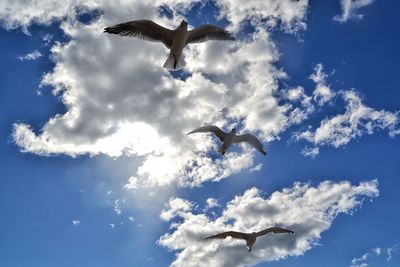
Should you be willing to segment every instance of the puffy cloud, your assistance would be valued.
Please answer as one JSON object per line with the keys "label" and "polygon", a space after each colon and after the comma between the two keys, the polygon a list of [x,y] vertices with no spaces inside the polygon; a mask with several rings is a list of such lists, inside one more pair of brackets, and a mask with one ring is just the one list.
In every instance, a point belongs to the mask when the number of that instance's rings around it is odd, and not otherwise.
{"label": "puffy cloud", "polygon": [[209,209],[217,207],[220,207],[221,206],[218,201],[218,199],[214,198],[208,198],[206,201],[207,205],[206,208]]}
{"label": "puffy cloud", "polygon": [[35,50],[31,52],[26,54],[27,55],[20,56],[17,58],[21,61],[27,61],[36,60],[41,57],[43,56],[39,51]]}
{"label": "puffy cloud", "polygon": [[296,140],[306,140],[312,143],[316,146],[325,145],[330,145],[336,148],[347,144],[353,139],[366,134],[372,135],[374,131],[378,129],[382,130],[387,129],[389,130],[389,135],[392,137],[400,133],[398,127],[399,119],[398,112],[393,113],[384,110],[378,111],[363,104],[360,95],[353,90],[342,91],[342,96],[346,104],[346,110],[344,114],[339,114],[330,118],[322,120],[320,125],[315,131],[309,130],[304,131],[295,135]]}
{"label": "puffy cloud", "polygon": [[137,178],[133,176],[131,176],[128,180],[127,184],[124,185],[124,187],[125,189],[134,190],[138,188],[138,178]]}
{"label": "puffy cloud", "polygon": [[251,0],[238,2],[234,0],[221,0],[216,2],[221,8],[221,16],[224,16],[232,22],[232,27],[237,29],[243,20],[249,19],[255,22],[259,22],[263,19],[268,18],[268,25],[275,26],[277,22],[281,22],[284,29],[288,31],[296,31],[300,29],[304,29],[306,25],[304,22],[308,6],[308,0],[300,0],[296,1],[286,0],[273,0],[267,1]]}
{"label": "puffy cloud", "polygon": [[95,0],[65,0],[61,5],[58,1],[50,0],[34,0],[30,1],[18,0],[5,0],[0,2],[0,23],[8,30],[9,30],[21,27],[28,34],[28,27],[34,23],[48,25],[53,22],[68,16],[76,15],[77,12],[84,12],[84,10],[90,10],[99,7],[99,1]]}
{"label": "puffy cloud", "polygon": [[341,15],[335,15],[334,20],[341,22],[346,22],[350,19],[360,19],[364,16],[361,14],[357,14],[357,11],[361,8],[369,5],[373,3],[375,1],[373,0],[340,0],[341,3],[342,13]]}
{"label": "puffy cloud", "polygon": [[[175,217],[181,218],[171,223],[172,232],[164,234],[157,243],[171,250],[179,251],[172,266],[233,266],[254,265],[261,262],[281,259],[290,256],[302,255],[320,241],[322,232],[328,230],[336,217],[341,213],[351,214],[355,208],[361,205],[364,199],[377,197],[379,193],[377,179],[354,185],[347,181],[339,182],[325,181],[314,187],[307,183],[296,183],[291,187],[274,192],[268,197],[264,197],[261,191],[256,188],[249,189],[226,204],[218,218],[210,219],[205,213],[194,213],[194,204],[182,199],[174,199],[175,202],[162,212],[162,217],[167,220],[171,220]],[[282,226],[294,231],[295,235],[273,235],[259,238],[253,248],[252,253],[248,254],[244,241],[231,239],[210,241],[203,238],[221,231],[234,230],[246,232],[258,231],[271,226]]]}
{"label": "puffy cloud", "polygon": [[189,211],[190,211],[194,204],[189,201],[179,198],[171,198],[164,209],[161,211],[160,218],[166,221],[168,221],[177,216],[179,216]]}
{"label": "puffy cloud", "polygon": [[[70,40],[64,43],[55,42],[51,50],[55,68],[44,76],[41,84],[53,87],[53,93],[59,96],[66,108],[66,113],[53,116],[41,129],[33,129],[28,123],[15,123],[12,135],[15,142],[23,151],[43,155],[64,154],[73,157],[88,154],[92,156],[102,154],[112,157],[126,156],[143,156],[137,173],[133,174],[145,186],[162,186],[174,183],[184,186],[197,186],[207,181],[216,181],[253,166],[255,156],[253,151],[244,147],[244,153],[228,153],[226,157],[215,157],[216,142],[207,135],[185,136],[185,132],[207,123],[217,124],[222,127],[231,127],[241,125],[240,129],[255,133],[264,141],[274,141],[287,127],[302,120],[304,115],[288,115],[291,107],[281,103],[276,94],[278,87],[275,79],[286,74],[274,67],[279,54],[265,26],[257,24],[255,31],[245,39],[234,42],[212,42],[190,46],[186,50],[188,79],[177,79],[161,67],[169,52],[161,45],[149,43],[135,39],[103,34],[102,28],[123,21],[146,17],[169,27],[175,27],[185,11],[198,1],[161,0],[152,2],[118,0],[114,3],[99,0],[81,4],[91,10],[95,8],[102,11],[100,16],[86,24],[81,23],[75,18],[76,13],[69,15],[68,11],[49,11],[48,17],[39,22],[34,16],[23,19],[16,15],[11,19],[3,15],[3,20],[14,26],[28,26],[32,23],[50,23],[55,18],[62,18],[68,15],[68,19],[62,21],[60,27]],[[255,1],[246,1],[243,8],[221,0],[217,5],[223,8],[222,13],[232,20],[232,25],[246,19],[254,8],[272,18],[281,18],[285,25],[296,25],[305,18],[307,1],[273,1],[268,4],[259,4]],[[168,5],[176,15],[171,19],[160,17],[158,10],[159,5]],[[26,8],[47,10],[48,1],[42,6],[33,0]],[[78,0],[65,3],[72,8],[79,9],[81,5]]]}
{"label": "puffy cloud", "polygon": [[75,226],[79,226],[80,224],[80,220],[78,219],[74,219],[76,220],[72,220],[72,225]]}

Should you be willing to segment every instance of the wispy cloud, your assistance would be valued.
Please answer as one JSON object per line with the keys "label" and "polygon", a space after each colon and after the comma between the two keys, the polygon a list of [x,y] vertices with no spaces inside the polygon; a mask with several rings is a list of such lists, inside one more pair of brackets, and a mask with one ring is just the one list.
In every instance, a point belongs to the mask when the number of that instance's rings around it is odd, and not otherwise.
{"label": "wispy cloud", "polygon": [[326,79],[329,76],[323,70],[323,65],[320,63],[315,66],[314,70],[315,72],[309,76],[310,79],[315,82],[316,86],[313,92],[313,98],[316,103],[320,106],[321,106],[330,101],[335,95],[335,94],[327,84]]}
{"label": "wispy cloud", "polygon": [[384,263],[382,262],[387,261],[385,262],[390,262],[392,258],[393,252],[397,252],[397,245],[388,248],[384,248],[378,247],[372,249],[368,252],[363,254],[361,257],[357,257],[353,258],[351,262],[350,267],[365,267],[369,266],[369,261],[373,258],[379,258],[379,261],[380,259],[382,266]]}
{"label": "wispy cloud", "polygon": [[78,219],[74,219],[73,221],[72,219],[72,224],[75,226],[79,226],[80,224],[80,220]]}
{"label": "wispy cloud", "polygon": [[29,61],[36,60],[41,57],[42,57],[42,55],[39,51],[35,50],[25,55],[18,57],[19,60],[23,62],[24,61]]}
{"label": "wispy cloud", "polygon": [[301,152],[303,156],[307,157],[314,158],[318,155],[319,155],[320,151],[319,147],[305,147]]}
{"label": "wispy cloud", "polygon": [[398,126],[399,122],[399,116],[398,112],[391,112],[383,110],[379,111],[367,106],[363,103],[360,95],[354,90],[347,90],[340,93],[346,104],[346,110],[344,114],[339,114],[327,119],[322,120],[319,127],[313,131],[311,130],[307,130],[296,134],[295,137],[298,140],[305,140],[316,146],[329,145],[337,148],[346,145],[353,139],[358,138],[366,134],[372,135],[377,130],[388,130],[391,138],[400,133]]}
{"label": "wispy cloud", "polygon": [[342,22],[342,23],[352,19],[356,20],[358,19],[362,19],[363,15],[358,13],[359,9],[366,6],[370,5],[375,1],[373,0],[340,0],[342,10],[342,14],[340,15],[336,15],[334,18],[335,21]]}
{"label": "wispy cloud", "polygon": [[122,213],[122,211],[121,202],[125,203],[123,202],[127,201],[123,198],[124,199],[115,199],[114,202],[114,211],[117,215],[121,215]]}

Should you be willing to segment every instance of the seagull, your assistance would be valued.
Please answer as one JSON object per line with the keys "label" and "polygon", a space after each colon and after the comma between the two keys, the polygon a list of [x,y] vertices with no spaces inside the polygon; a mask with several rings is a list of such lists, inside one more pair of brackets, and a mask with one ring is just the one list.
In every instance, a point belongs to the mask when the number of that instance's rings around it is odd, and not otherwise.
{"label": "seagull", "polygon": [[205,238],[206,240],[211,239],[224,239],[228,236],[231,236],[232,238],[243,239],[246,241],[246,244],[250,253],[251,249],[252,251],[252,247],[256,241],[257,237],[260,237],[269,233],[279,234],[280,233],[289,233],[294,234],[294,232],[293,231],[282,228],[276,227],[271,227],[264,230],[258,232],[248,233],[237,232],[233,231],[229,231],[225,232]]}
{"label": "seagull", "polygon": [[264,155],[266,155],[266,153],[261,142],[252,134],[236,135],[236,130],[237,129],[233,128],[230,133],[226,133],[218,127],[213,125],[204,126],[194,130],[188,133],[187,135],[194,133],[205,132],[212,132],[219,138],[222,143],[222,145],[218,147],[218,152],[224,155],[228,148],[234,143],[247,142],[255,148]]}
{"label": "seagull", "polygon": [[121,36],[129,36],[138,38],[144,40],[155,42],[162,42],[170,51],[169,56],[163,66],[165,68],[172,70],[177,70],[183,67],[185,64],[184,58],[182,54],[183,49],[187,44],[204,42],[210,40],[235,40],[231,33],[223,29],[210,24],[206,24],[189,31],[187,30],[188,24],[184,19],[179,26],[174,30],[167,29],[150,20],[136,20],[118,24],[110,27],[104,28],[105,33],[117,34]]}

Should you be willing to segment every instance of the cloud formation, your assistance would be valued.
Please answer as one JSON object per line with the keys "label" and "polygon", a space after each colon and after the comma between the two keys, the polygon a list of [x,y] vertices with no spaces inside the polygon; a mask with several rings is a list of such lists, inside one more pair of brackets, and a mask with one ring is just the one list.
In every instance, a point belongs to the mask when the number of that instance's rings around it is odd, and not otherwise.
{"label": "cloud formation", "polygon": [[315,72],[308,77],[316,84],[316,86],[313,92],[313,100],[320,106],[321,106],[330,101],[335,95],[335,94],[326,83],[326,79],[328,76],[328,74],[324,73],[323,68],[323,64],[319,63],[315,66],[314,70]]}
{"label": "cloud formation", "polygon": [[20,56],[17,58],[21,61],[28,61],[35,60],[43,56],[39,51],[35,50],[31,52],[26,54],[26,55]]}
{"label": "cloud formation", "polygon": [[383,265],[382,261],[386,261],[386,264],[392,260],[393,254],[393,253],[397,253],[397,245],[393,246],[388,248],[384,248],[378,247],[372,249],[368,252],[363,254],[361,257],[357,257],[353,258],[351,262],[350,267],[365,267],[369,266],[369,263],[373,257],[376,261],[378,257],[381,265],[382,264]]}
{"label": "cloud formation", "polygon": [[[275,94],[278,89],[276,78],[287,75],[273,66],[279,54],[264,25],[257,24],[254,32],[244,39],[229,43],[213,42],[190,46],[186,51],[188,79],[175,79],[170,73],[161,67],[168,53],[163,46],[129,38],[102,34],[103,27],[145,16],[171,28],[177,27],[183,13],[198,1],[163,0],[150,2],[120,0],[115,3],[97,0],[84,5],[88,9],[101,9],[102,15],[87,24],[80,23],[75,13],[67,10],[80,8],[81,2],[71,2],[69,9],[49,11],[48,16],[38,21],[34,15],[23,18],[15,14],[3,15],[6,27],[27,27],[32,23],[47,24],[68,15],[68,19],[63,20],[60,27],[70,40],[64,43],[57,42],[50,50],[56,67],[44,76],[41,84],[53,87],[53,93],[59,96],[66,108],[66,113],[54,116],[40,129],[33,129],[28,123],[15,123],[12,136],[15,142],[23,151],[43,155],[64,154],[73,157],[87,154],[92,155],[104,154],[112,157],[127,156],[144,156],[142,163],[134,175],[146,186],[160,186],[176,183],[182,186],[197,186],[207,181],[216,181],[253,166],[255,162],[254,152],[245,148],[243,153],[230,152],[225,158],[214,157],[216,142],[207,136],[186,137],[185,133],[191,129],[209,123],[229,128],[238,125],[247,131],[254,133],[264,141],[273,141],[291,125],[289,114],[291,107],[280,103]],[[257,1],[247,1],[244,10],[219,0],[216,5],[222,7],[221,15],[230,18],[233,26],[249,18],[256,7],[265,18],[278,19],[293,30],[301,24],[306,12],[307,1],[273,1],[259,5]],[[158,8],[161,4],[169,6],[175,15],[172,19],[160,16]],[[43,7],[32,1],[27,9],[39,9]],[[45,10],[52,2],[48,1],[43,5]]]}
{"label": "cloud formation", "polygon": [[347,90],[340,93],[346,104],[346,110],[344,114],[339,114],[321,121],[320,126],[314,130],[307,130],[296,134],[295,137],[298,140],[305,140],[316,146],[329,145],[337,148],[346,145],[353,139],[358,138],[365,134],[371,135],[375,130],[388,130],[391,137],[397,136],[400,132],[398,128],[399,118],[398,112],[389,112],[384,110],[378,111],[363,104],[361,96],[354,90]]}
{"label": "cloud formation", "polygon": [[373,0],[340,0],[341,7],[342,11],[342,15],[336,15],[333,19],[339,22],[347,22],[348,20],[355,19],[353,20],[362,19],[363,15],[358,13],[358,10],[362,8],[363,7],[370,5],[375,1]]}
{"label": "cloud formation", "polygon": [[[219,217],[211,219],[204,213],[196,212],[195,204],[186,200],[178,198],[171,199],[159,217],[171,222],[171,233],[166,233],[158,240],[158,244],[170,250],[177,251],[177,256],[171,266],[245,266],[254,265],[261,262],[281,259],[290,256],[300,256],[320,242],[322,232],[328,230],[336,217],[341,213],[352,214],[355,208],[360,206],[365,198],[375,198],[379,195],[377,179],[354,185],[347,181],[339,182],[325,181],[314,187],[307,183],[295,183],[292,187],[273,192],[269,197],[264,197],[261,191],[256,188],[249,189],[226,204]],[[253,248],[252,253],[248,253],[244,242],[240,240],[204,240],[205,237],[224,231],[233,230],[247,232],[258,231],[271,226],[280,226],[292,230],[296,233],[290,236],[280,235],[259,238]],[[175,222],[173,218],[179,218]]]}
{"label": "cloud formation", "polygon": [[31,1],[15,0],[5,0],[0,2],[0,22],[5,29],[10,30],[22,27],[23,32],[28,33],[28,27],[35,23],[37,24],[48,25],[53,22],[69,16],[72,17],[79,13],[81,13],[98,7],[99,1],[93,0],[84,1],[82,0],[65,0],[61,5],[59,1],[49,0],[37,0]]}
{"label": "cloud formation", "polygon": [[[301,86],[279,92],[277,80],[289,75],[273,66],[280,56],[268,30],[279,25],[291,32],[304,29],[308,1],[248,1],[238,6],[226,0],[217,1],[216,5],[220,8],[220,16],[230,19],[229,27],[234,31],[239,30],[241,22],[249,21],[253,24],[255,31],[234,42],[211,42],[190,46],[185,49],[187,65],[185,78],[179,79],[161,67],[169,52],[161,45],[102,33],[103,28],[124,21],[145,17],[171,28],[177,27],[185,12],[199,1],[185,0],[161,0],[150,2],[121,0],[114,2],[95,0],[83,4],[78,1],[67,2],[66,7],[50,9],[54,2],[48,0],[42,5],[34,1],[25,4],[27,9],[32,9],[31,17],[1,11],[3,23],[7,28],[28,27],[33,23],[48,24],[57,19],[62,21],[60,28],[70,40],[63,43],[55,42],[50,51],[56,67],[42,77],[42,85],[53,87],[53,94],[59,97],[66,108],[66,112],[52,117],[39,129],[33,129],[29,122],[14,123],[12,138],[22,151],[42,155],[64,154],[73,157],[84,155],[93,156],[103,154],[111,157],[130,156],[140,156],[138,169],[132,176],[138,178],[127,182],[126,187],[179,185],[193,187],[208,181],[218,181],[236,173],[259,166],[253,150],[242,147],[243,152],[230,152],[224,157],[216,156],[217,143],[206,135],[186,136],[187,131],[206,124],[215,124],[225,129],[235,127],[258,136],[264,143],[274,141],[291,126],[302,123],[319,107],[330,101],[335,95],[330,89],[322,65],[318,64],[310,77],[317,85],[312,95],[307,95]],[[363,109],[371,110],[370,115],[361,116],[350,128],[332,121],[331,131],[320,137],[322,130],[308,131],[298,135],[298,139],[304,139],[316,145],[340,143],[378,128],[389,128],[391,135],[397,134],[393,119],[397,114],[384,112],[381,118],[369,108],[360,104]],[[80,12],[88,12],[94,9],[100,9],[102,14],[85,24],[80,22],[78,16]],[[159,11],[161,4],[170,7],[174,15],[171,19],[162,16]],[[39,9],[49,10],[47,16],[38,21],[35,14],[40,14]],[[303,154],[316,156],[318,150],[314,148]],[[339,127],[350,130],[349,134],[335,131]],[[349,114],[343,116],[352,116],[354,109],[348,105]],[[364,125],[365,117],[372,122]]]}

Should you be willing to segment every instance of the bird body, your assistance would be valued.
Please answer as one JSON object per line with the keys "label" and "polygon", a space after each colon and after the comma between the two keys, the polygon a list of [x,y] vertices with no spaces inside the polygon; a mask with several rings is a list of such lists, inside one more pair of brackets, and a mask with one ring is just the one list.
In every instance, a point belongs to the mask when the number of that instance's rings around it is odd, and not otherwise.
{"label": "bird body", "polygon": [[209,126],[204,126],[194,130],[188,133],[188,135],[193,133],[206,132],[211,132],[215,134],[219,138],[222,143],[222,145],[218,147],[218,152],[224,155],[227,150],[232,144],[237,143],[245,142],[251,145],[264,155],[266,155],[266,153],[261,142],[252,134],[236,135],[236,130],[237,129],[233,128],[230,133],[226,133],[216,126],[212,125],[207,125]]}
{"label": "bird body", "polygon": [[185,63],[182,54],[184,46],[185,47],[187,39],[188,32],[187,31],[187,24],[184,20],[179,27],[174,31],[174,36],[173,38],[169,56],[165,62],[163,66],[164,68],[171,69],[178,69],[183,67]]}
{"label": "bird body", "polygon": [[225,137],[223,142],[221,146],[218,148],[218,152],[219,152],[223,155],[224,155],[228,148],[233,144],[236,134],[236,130],[234,127],[229,134]]}
{"label": "bird body", "polygon": [[164,67],[171,70],[176,70],[182,68],[185,64],[182,53],[184,48],[187,44],[204,42],[210,40],[235,40],[235,38],[227,31],[218,27],[209,24],[203,25],[192,30],[188,31],[186,26],[188,26],[186,21],[182,21],[179,27],[174,30],[167,29],[150,20],[137,20],[133,21],[122,23],[104,29],[104,32],[124,36],[130,36],[149,41],[162,42],[166,47],[170,49],[170,54],[163,66]]}
{"label": "bird body", "polygon": [[205,238],[206,240],[213,239],[225,239],[227,236],[231,236],[232,238],[241,239],[245,240],[248,248],[249,252],[251,251],[253,246],[257,239],[257,238],[270,233],[278,234],[281,233],[289,233],[293,234],[294,232],[290,230],[282,228],[276,227],[271,227],[258,232],[246,233],[233,231],[229,231],[225,232]]}

